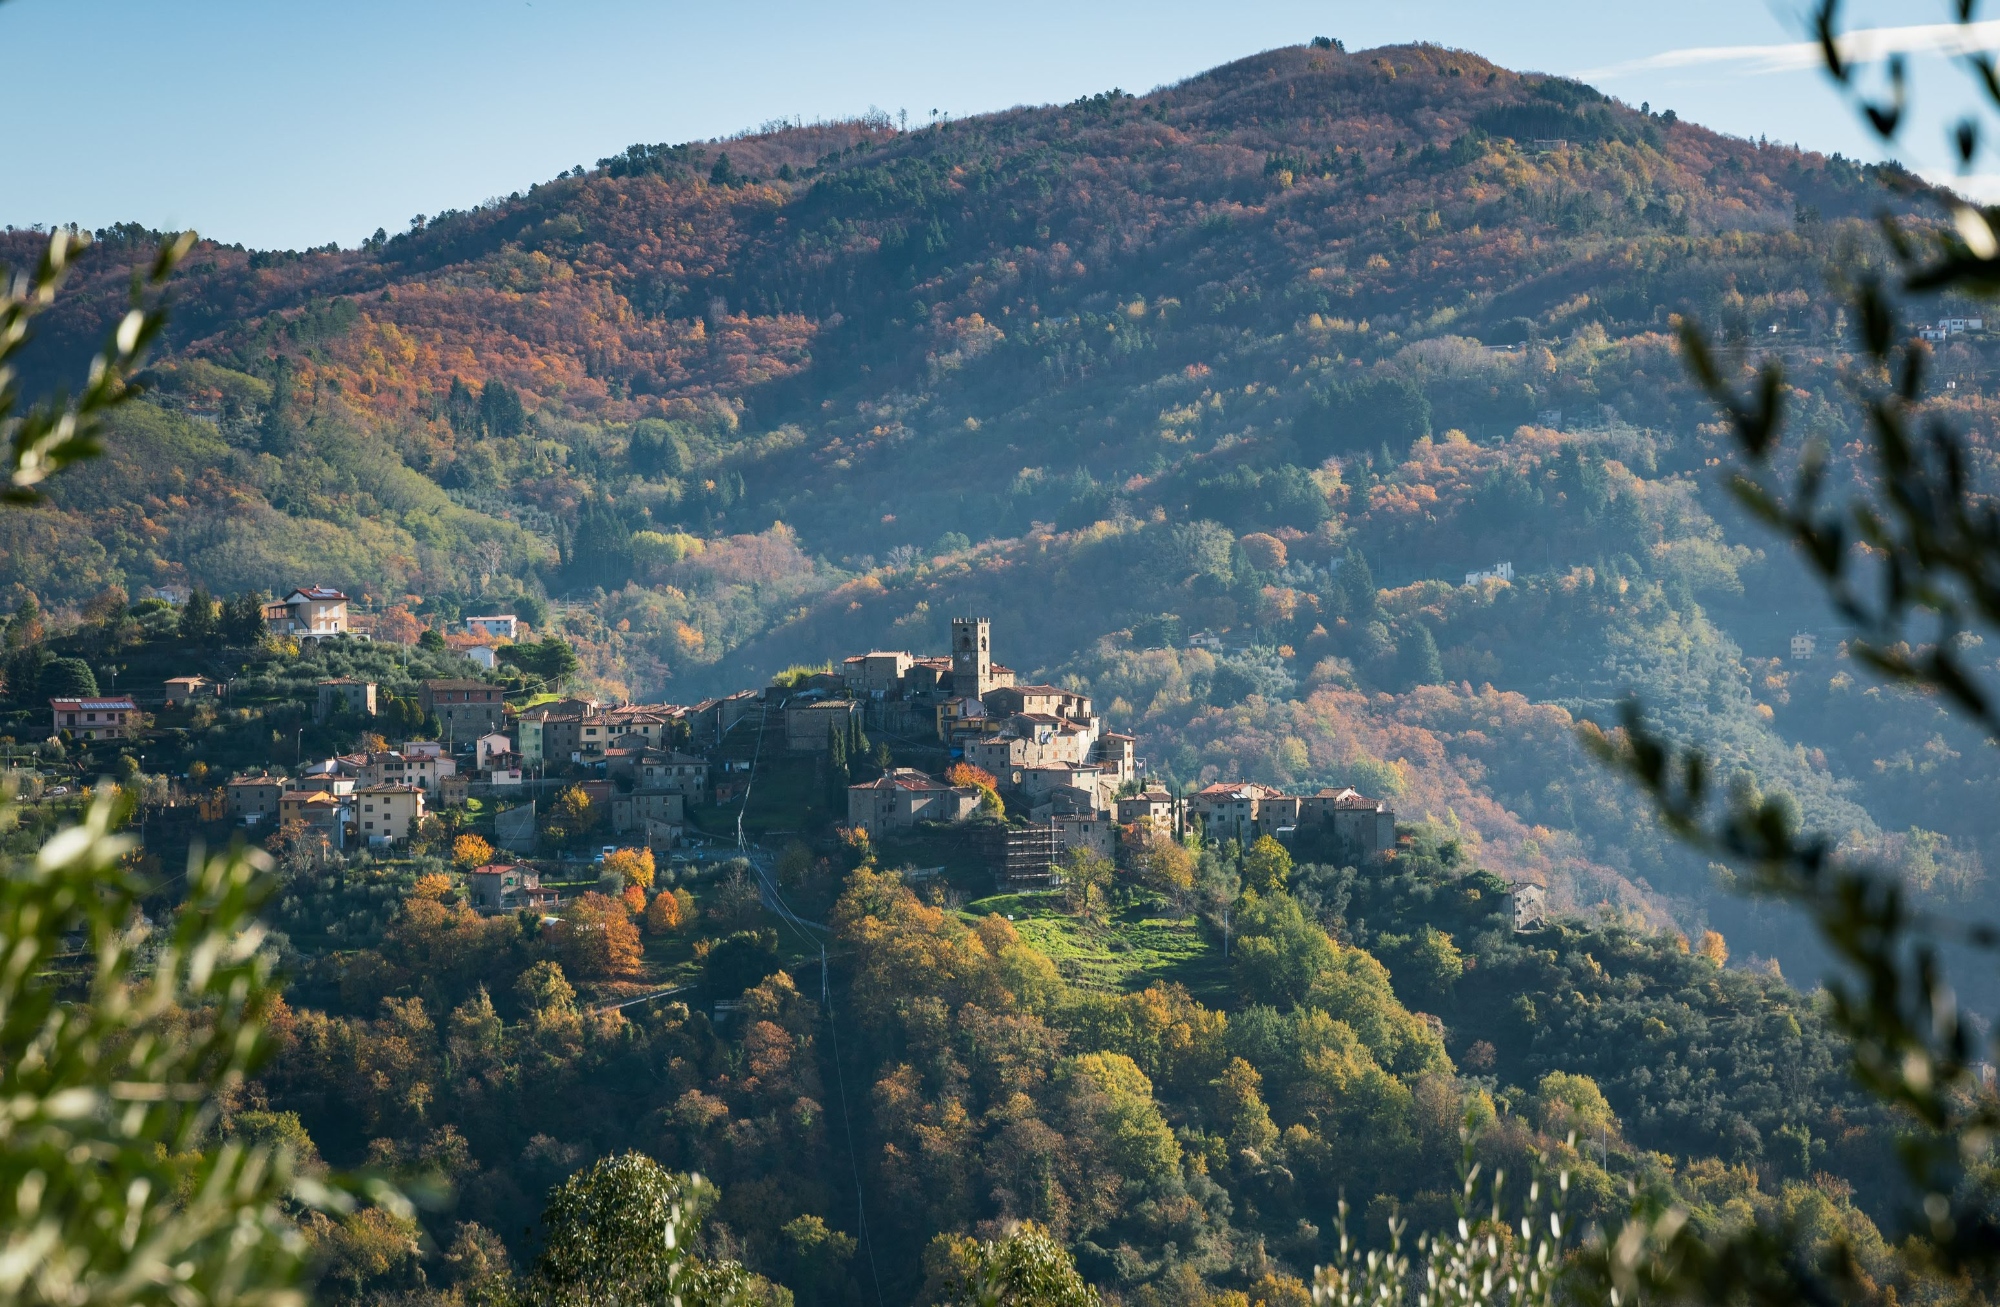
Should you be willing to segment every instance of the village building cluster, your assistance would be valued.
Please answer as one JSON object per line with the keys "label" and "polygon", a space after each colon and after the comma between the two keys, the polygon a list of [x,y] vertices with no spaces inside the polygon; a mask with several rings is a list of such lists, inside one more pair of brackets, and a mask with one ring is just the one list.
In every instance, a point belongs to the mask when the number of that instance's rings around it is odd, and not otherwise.
{"label": "village building cluster", "polygon": [[[296,821],[332,849],[396,846],[416,834],[430,812],[476,797],[497,799],[497,843],[514,853],[533,851],[536,804],[573,785],[606,810],[613,835],[664,852],[683,842],[691,806],[732,801],[750,783],[761,749],[846,758],[849,746],[871,732],[901,740],[942,761],[941,775],[909,766],[885,766],[846,788],[846,826],[875,837],[924,825],[966,823],[986,812],[1012,813],[1012,821],[988,824],[995,866],[1010,879],[1043,875],[1072,848],[1113,856],[1122,840],[1181,836],[1193,828],[1240,843],[1322,825],[1361,855],[1380,853],[1395,842],[1395,812],[1349,787],[1293,796],[1254,782],[1219,782],[1186,796],[1146,782],[1135,736],[1111,729],[1087,693],[1059,685],[1022,683],[1016,671],[994,660],[990,619],[953,618],[948,653],[869,650],[828,669],[696,703],[603,704],[593,698],[542,694],[512,704],[504,686],[471,677],[424,680],[418,687],[419,705],[438,736],[302,764],[290,775],[239,775],[225,785],[227,815],[244,826],[272,828]],[[142,732],[147,719],[129,695],[50,700],[56,734],[87,741],[125,739]],[[317,639],[352,633],[344,593],[317,585],[295,588],[264,611],[274,633]],[[473,876],[473,901],[496,910],[553,901],[530,871],[510,865],[482,868]],[[378,715],[379,686],[350,676],[319,681],[311,707],[315,721]],[[226,689],[201,676],[167,680],[159,699],[172,710],[222,696]],[[513,614],[466,618],[471,637],[504,641],[522,634]]]}
{"label": "village building cluster", "polygon": [[[1143,769],[1135,737],[1106,728],[1087,694],[1055,685],[1018,685],[1014,671],[991,659],[991,623],[985,618],[953,619],[949,656],[920,657],[905,651],[873,651],[845,659],[840,672],[806,694],[846,692],[786,709],[808,723],[797,738],[811,741],[835,730],[864,703],[873,704],[886,727],[911,733],[928,723],[951,756],[991,777],[996,794],[1018,796],[1029,812],[1026,826],[1009,832],[998,859],[1014,878],[1046,866],[1079,846],[1112,857],[1120,839],[1181,835],[1196,823],[1211,836],[1245,842],[1323,822],[1360,854],[1380,853],[1395,842],[1395,813],[1351,788],[1294,797],[1255,782],[1221,782],[1183,798],[1159,786],[1138,787]],[[894,768],[848,789],[848,826],[873,834],[930,822],[961,823],[979,814],[982,790],[910,768]]]}

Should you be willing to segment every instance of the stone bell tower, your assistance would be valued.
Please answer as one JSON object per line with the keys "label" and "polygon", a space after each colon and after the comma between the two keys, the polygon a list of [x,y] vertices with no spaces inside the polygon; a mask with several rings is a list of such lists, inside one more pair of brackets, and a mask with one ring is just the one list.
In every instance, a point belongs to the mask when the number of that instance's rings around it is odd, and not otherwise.
{"label": "stone bell tower", "polygon": [[952,618],[952,693],[959,697],[982,698],[987,691],[994,688],[990,652],[990,618]]}

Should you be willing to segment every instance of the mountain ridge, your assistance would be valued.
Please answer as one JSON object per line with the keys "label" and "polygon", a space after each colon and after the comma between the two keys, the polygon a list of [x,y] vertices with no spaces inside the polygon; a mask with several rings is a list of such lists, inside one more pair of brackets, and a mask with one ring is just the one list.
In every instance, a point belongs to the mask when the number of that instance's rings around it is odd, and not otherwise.
{"label": "mountain ridge", "polygon": [[[940,647],[945,615],[972,606],[1002,619],[1025,670],[1112,686],[1173,777],[1193,784],[1226,767],[1289,785],[1377,775],[1424,815],[1486,833],[1497,869],[1559,882],[1575,907],[1599,901],[1692,928],[1728,908],[1694,865],[1634,822],[1565,736],[1575,713],[1601,714],[1634,684],[1692,696],[1688,730],[1722,729],[1822,819],[1876,841],[1904,823],[1857,806],[1862,782],[1901,756],[1882,723],[1814,754],[1778,723],[1788,673],[1762,661],[1793,628],[1825,620],[1705,478],[1727,444],[1674,353],[1676,313],[1779,342],[1816,430],[1846,432],[1844,320],[1821,283],[1828,262],[1870,266],[1875,212],[1917,201],[1883,188],[1884,169],[1734,139],[1619,104],[1567,79],[1511,73],[1463,51],[1267,51],[1140,97],[1113,93],[900,132],[866,121],[707,144],[633,147],[590,171],[348,251],[254,252],[199,245],[178,285],[174,334],[106,462],[55,488],[52,506],[0,527],[0,567],[12,593],[60,609],[107,587],[199,582],[227,592],[321,579],[432,624],[517,596],[545,597],[607,693],[693,697],[871,644]],[[145,237],[128,229],[101,242],[43,332],[41,360],[90,344]],[[1260,652],[1210,657],[1164,637],[1166,618]],[[1451,583],[1509,557],[1525,575],[1500,591]],[[1477,721],[1531,723],[1496,754]],[[1964,391],[1951,403],[1984,421],[1984,400]]]}

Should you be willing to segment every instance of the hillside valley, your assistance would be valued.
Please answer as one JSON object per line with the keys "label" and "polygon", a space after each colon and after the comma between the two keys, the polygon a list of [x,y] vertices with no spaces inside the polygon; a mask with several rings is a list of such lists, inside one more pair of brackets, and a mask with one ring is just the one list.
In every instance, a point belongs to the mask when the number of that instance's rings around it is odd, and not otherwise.
{"label": "hillside valley", "polygon": [[[1681,358],[1680,325],[1698,322],[1735,373],[1778,358],[1791,431],[1823,444],[1834,485],[1869,484],[1849,286],[1892,265],[1880,218],[1927,238],[1941,195],[1904,171],[1742,138],[1438,45],[1350,51],[1323,37],[1153,89],[902,128],[884,116],[626,148],[517,193],[319,250],[258,250],[198,241],[171,283],[167,332],[96,456],[0,516],[0,765],[25,799],[0,846],[23,854],[83,810],[104,775],[135,799],[148,925],[181,909],[187,852],[247,838],[272,857],[270,1058],[215,1105],[218,1138],[285,1141],[308,1166],[426,1176],[428,1207],[312,1216],[317,1300],[339,1307],[488,1307],[526,1300],[568,1184],[628,1149],[719,1182],[698,1248],[772,1307],[947,1302],[981,1240],[1034,1221],[1113,1307],[1304,1307],[1345,1194],[1360,1238],[1449,1226],[1458,1167],[1562,1168],[1574,1231],[1608,1228],[1634,1197],[1680,1204],[1697,1232],[1774,1223],[1853,1253],[1855,1301],[1943,1301],[1942,1290],[1895,1259],[1899,1120],[1850,1075],[1809,926],[1678,842],[1578,737],[1635,697],[1671,738],[1709,750],[1722,781],[1783,797],[1801,826],[1898,873],[1914,906],[1948,921],[1983,906],[2000,819],[1992,745],[1933,698],[1886,687],[1862,666],[1804,566],[1725,493],[1736,442]],[[162,234],[127,225],[98,231],[23,355],[30,390],[77,380]],[[1923,413],[1966,433],[1973,482],[1994,484],[1999,343],[1975,302],[1930,299]],[[1228,834],[1184,824],[1195,791],[1253,781],[1332,815]],[[978,762],[1078,735],[1067,799]],[[30,265],[48,233],[7,229],[0,264]],[[1979,1029],[2000,1004],[1982,972],[1959,985]],[[1057,860],[1060,804],[1102,782]],[[950,816],[890,822],[896,801]]]}

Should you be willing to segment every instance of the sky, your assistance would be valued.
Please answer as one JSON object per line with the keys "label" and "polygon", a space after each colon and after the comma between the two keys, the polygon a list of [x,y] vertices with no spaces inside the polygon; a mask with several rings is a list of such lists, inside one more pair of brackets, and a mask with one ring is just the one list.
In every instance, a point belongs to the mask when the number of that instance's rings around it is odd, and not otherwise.
{"label": "sky", "polygon": [[[141,222],[269,249],[357,243],[378,227],[401,231],[415,215],[471,206],[640,143],[724,137],[779,118],[840,119],[878,108],[921,125],[936,111],[960,117],[1022,104],[1062,102],[1116,86],[1136,94],[1265,49],[1331,35],[1353,50],[1420,39],[1473,51],[1511,68],[1581,76],[1609,94],[1730,132],[1867,158],[1883,155],[1817,69],[1796,0],[1682,0],[1669,6],[1621,0],[1209,0],[1009,0],[1003,4],[881,0],[865,7],[793,0],[695,4],[669,0],[0,0],[0,46],[16,121],[0,140],[0,224]],[[1963,80],[1935,53],[1916,62],[1919,116],[1905,160],[1944,180],[1950,172],[1941,129]],[[1848,25],[1896,29],[1877,45],[1937,51],[1946,5],[1848,0]],[[2000,197],[2000,160],[1991,160],[1966,189]],[[1975,34],[2000,49],[2000,22]]]}

